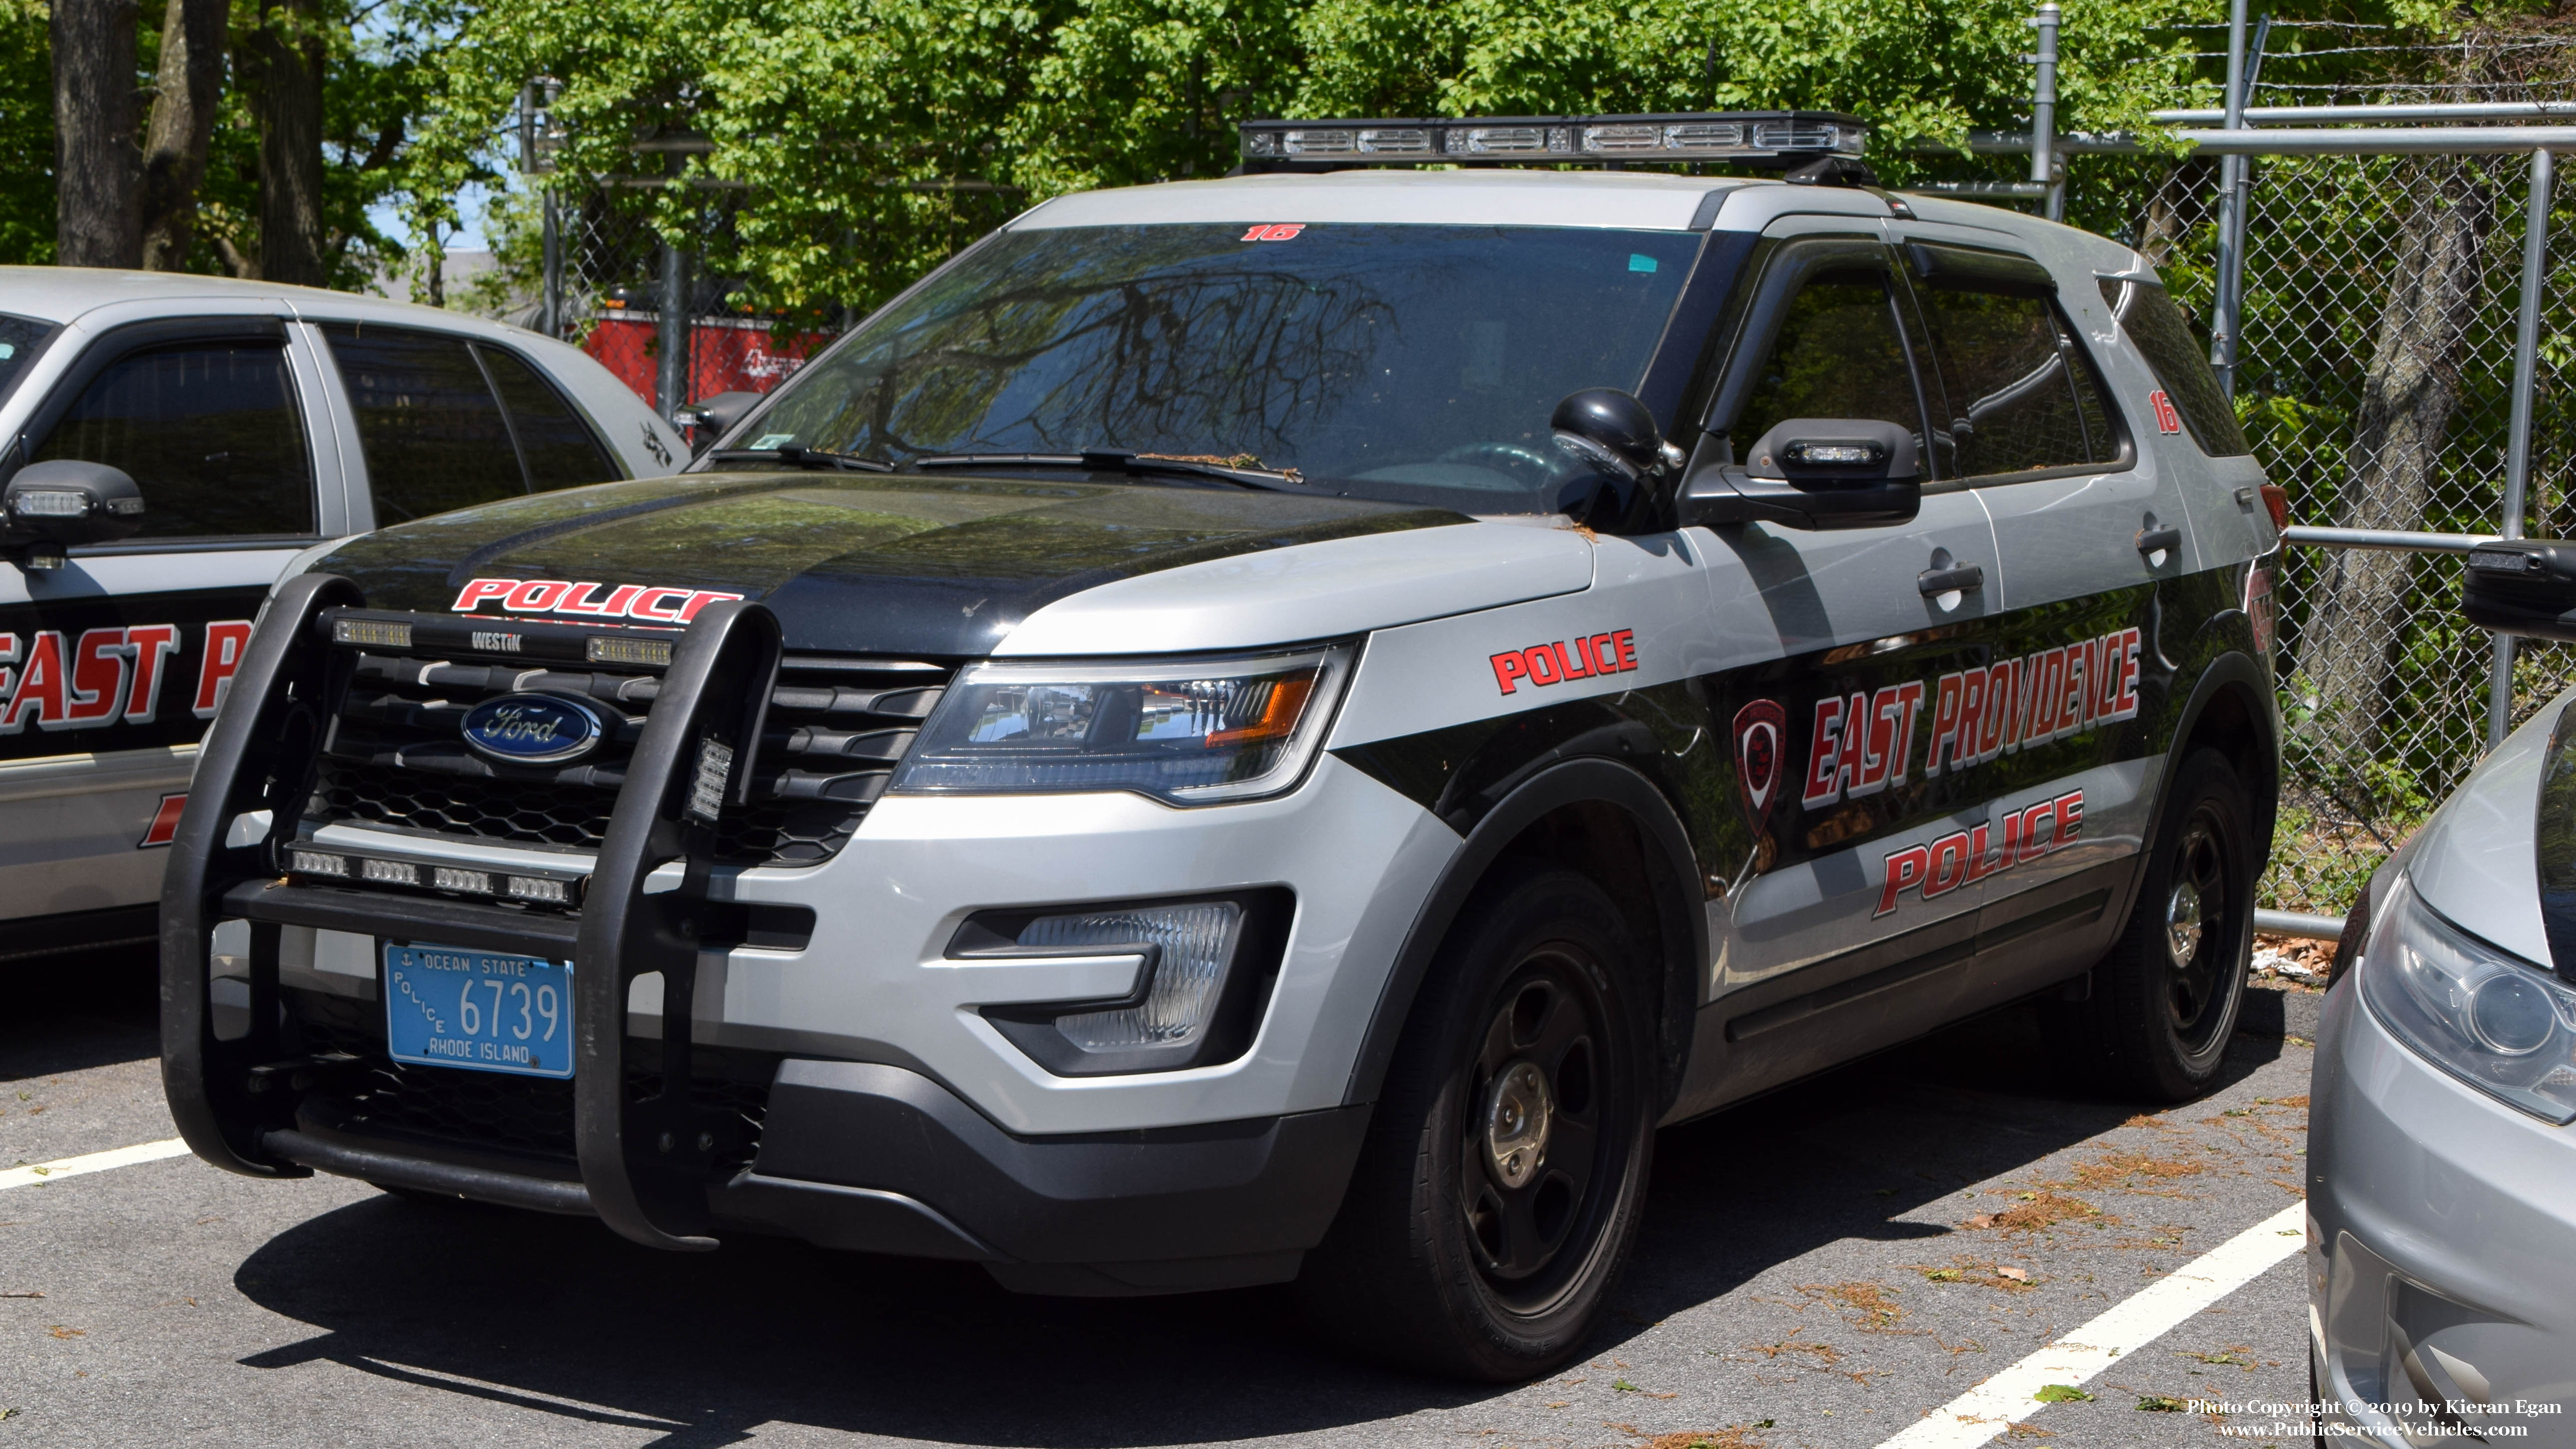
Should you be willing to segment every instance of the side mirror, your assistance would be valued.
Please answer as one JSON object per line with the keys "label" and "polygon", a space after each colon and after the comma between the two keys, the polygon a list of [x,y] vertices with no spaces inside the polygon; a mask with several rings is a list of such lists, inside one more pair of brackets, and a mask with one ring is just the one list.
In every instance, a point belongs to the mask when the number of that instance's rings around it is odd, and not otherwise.
{"label": "side mirror", "polygon": [[2576,544],[2556,541],[2498,540],[2479,544],[2469,552],[2463,590],[2463,610],[2470,623],[2503,633],[2556,640],[2576,640]]}
{"label": "side mirror", "polygon": [[1588,388],[1569,394],[1555,407],[1549,423],[1561,448],[1592,463],[1606,464],[1625,477],[1635,478],[1666,462],[1666,449],[1651,410],[1633,394],[1610,388]]}
{"label": "side mirror", "polygon": [[670,421],[688,435],[694,453],[703,453],[719,438],[732,430],[763,398],[764,394],[739,390],[729,391],[674,409]]}
{"label": "side mirror", "polygon": [[1910,521],[1919,512],[1921,492],[1919,449],[1914,433],[1896,424],[1867,419],[1802,419],[1783,420],[1754,442],[1741,466],[1705,469],[1693,477],[1679,502],[1682,523],[1711,525],[1761,520],[1806,530],[1886,526]]}
{"label": "side mirror", "polygon": [[5,522],[5,537],[30,569],[44,571],[62,567],[63,549],[74,545],[115,541],[132,535],[141,527],[146,505],[134,480],[122,470],[102,463],[65,459],[31,464],[19,469],[0,492],[0,522]]}

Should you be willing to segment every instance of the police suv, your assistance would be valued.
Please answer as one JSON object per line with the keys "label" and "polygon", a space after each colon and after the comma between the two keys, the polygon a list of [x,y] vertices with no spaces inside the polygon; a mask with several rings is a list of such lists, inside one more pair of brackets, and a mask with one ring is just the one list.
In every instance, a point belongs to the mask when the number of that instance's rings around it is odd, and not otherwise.
{"label": "police suv", "polygon": [[[167,1088],[194,1150],[247,1175],[349,1174],[399,1191],[593,1215],[640,1244],[706,1250],[728,1231],[975,1262],[1025,1292],[1135,1295],[1293,1280],[1311,1316],[1363,1351],[1470,1377],[1527,1376],[1576,1353],[1634,1241],[1655,1130],[2005,1002],[2044,997],[2069,1056],[2142,1098],[2183,1099],[2210,1081],[2233,1026],[2277,785],[2270,591],[2279,508],[2175,305],[2135,251],[2058,225],[1872,185],[1850,117],[1764,114],[1250,124],[1243,175],[1053,198],[942,265],[769,397],[684,476],[520,498],[379,532],[310,559],[268,602],[180,823],[164,900]],[[1614,160],[1772,163],[1770,181],[1553,166]]]}
{"label": "police suv", "polygon": [[525,492],[668,471],[680,440],[602,367],[566,345],[452,313],[344,294],[189,276],[47,268],[0,269],[0,773],[0,959],[119,939],[152,940],[161,874],[201,736],[241,662],[255,612],[284,565],[316,542]]}

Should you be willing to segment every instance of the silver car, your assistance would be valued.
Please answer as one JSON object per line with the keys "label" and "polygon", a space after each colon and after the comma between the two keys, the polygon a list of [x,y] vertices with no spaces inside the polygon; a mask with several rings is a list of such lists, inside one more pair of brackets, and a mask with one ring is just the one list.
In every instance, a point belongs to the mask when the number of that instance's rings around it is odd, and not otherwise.
{"label": "silver car", "polygon": [[560,342],[469,316],[352,294],[186,275],[16,266],[0,269],[0,565],[0,961],[152,935],[162,870],[204,733],[242,660],[259,602],[287,563],[324,542],[510,496],[661,473],[686,454],[679,436],[597,361]]}
{"label": "silver car", "polygon": [[[2506,741],[2376,877],[2348,922],[2318,1041],[2312,1094],[2309,1247],[2313,1373],[2329,1430],[2400,1444],[2500,1440],[2536,1446],[2576,1444],[2566,1405],[2576,1394],[2576,1061],[2576,691],[2551,703]],[[2483,545],[2470,557],[2469,618],[2487,627],[2557,638],[2576,637],[2576,545],[2514,541]]]}

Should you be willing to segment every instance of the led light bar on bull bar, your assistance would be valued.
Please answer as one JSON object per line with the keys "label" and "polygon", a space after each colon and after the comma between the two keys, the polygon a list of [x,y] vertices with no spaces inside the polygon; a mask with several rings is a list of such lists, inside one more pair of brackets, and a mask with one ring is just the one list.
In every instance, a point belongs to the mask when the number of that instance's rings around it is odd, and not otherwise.
{"label": "led light bar on bull bar", "polygon": [[1517,161],[1565,164],[1707,161],[1791,163],[1829,155],[1858,157],[1866,146],[1867,126],[1856,118],[1839,112],[1747,111],[1596,116],[1248,121],[1240,125],[1241,156],[1250,163],[1316,162],[1352,165],[1406,165]]}
{"label": "led light bar on bull bar", "polygon": [[466,867],[298,845],[287,849],[286,872],[294,876],[430,889],[446,893],[496,898],[500,900],[566,906],[579,905],[587,876],[568,872],[544,872],[493,867]]}

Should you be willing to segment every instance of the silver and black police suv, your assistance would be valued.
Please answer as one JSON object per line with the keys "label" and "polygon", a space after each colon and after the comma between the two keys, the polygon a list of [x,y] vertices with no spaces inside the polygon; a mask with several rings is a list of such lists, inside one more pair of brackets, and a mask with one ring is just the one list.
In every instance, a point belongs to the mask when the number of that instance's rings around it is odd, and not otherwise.
{"label": "silver and black police suv", "polygon": [[564,344],[448,312],[338,293],[189,276],[46,268],[0,268],[0,587],[0,960],[109,941],[152,939],[161,875],[202,735],[237,676],[263,596],[299,551],[331,538],[530,491],[668,471],[679,439],[601,366]]}
{"label": "silver and black police suv", "polygon": [[[2064,227],[1870,186],[1849,117],[1770,114],[1251,125],[1239,177],[1056,197],[966,249],[768,397],[684,476],[508,500],[344,544],[280,586],[247,650],[179,828],[164,904],[168,1091],[195,1150],[243,1174],[347,1173],[399,1190],[594,1215],[638,1243],[704,1250],[732,1231],[972,1262],[1028,1292],[1130,1295],[1293,1280],[1311,1315],[1363,1350],[1473,1377],[1526,1376],[1574,1354],[1634,1242],[1654,1130],[2006,1001],[2045,995],[2068,1054],[2139,1097],[2186,1098],[2209,1081],[2232,1029],[2276,788],[2270,589],[2278,532],[2262,479],[2176,305],[2133,250]],[[1769,159],[1786,180],[1353,162]]]}

